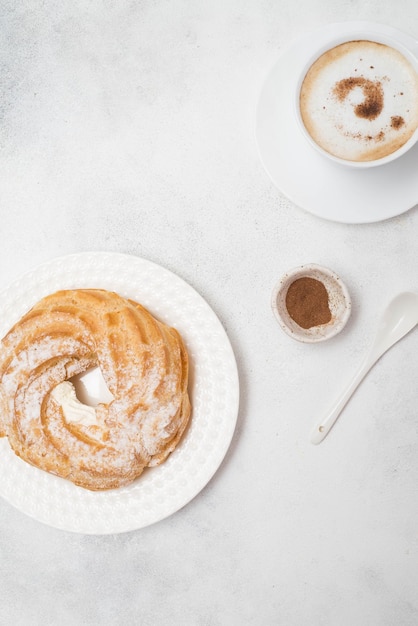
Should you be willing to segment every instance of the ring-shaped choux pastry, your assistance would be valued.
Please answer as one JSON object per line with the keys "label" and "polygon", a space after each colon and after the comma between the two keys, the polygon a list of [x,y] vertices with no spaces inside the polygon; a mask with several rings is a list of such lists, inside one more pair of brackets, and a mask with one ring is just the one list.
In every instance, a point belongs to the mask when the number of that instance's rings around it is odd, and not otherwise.
{"label": "ring-shaped choux pastry", "polygon": [[[161,464],[179,443],[189,421],[191,410],[188,393],[188,356],[181,337],[177,331],[158,321],[141,305],[112,292],[98,289],[77,289],[57,292],[42,299],[2,339],[0,358],[0,435],[7,437],[14,452],[24,460],[41,469],[69,480],[82,487],[93,490],[111,489],[132,483],[147,467]],[[99,367],[113,399],[94,408],[81,406],[69,381],[72,377],[95,367]]]}

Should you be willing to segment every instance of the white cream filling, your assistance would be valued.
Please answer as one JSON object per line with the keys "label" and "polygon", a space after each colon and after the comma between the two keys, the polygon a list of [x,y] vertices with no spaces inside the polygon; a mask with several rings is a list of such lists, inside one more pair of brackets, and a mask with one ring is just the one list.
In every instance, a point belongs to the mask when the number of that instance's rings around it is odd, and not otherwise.
{"label": "white cream filling", "polygon": [[68,381],[64,381],[56,386],[51,393],[51,394],[54,399],[62,408],[66,422],[80,424],[87,426],[98,425],[97,415],[94,407],[83,404],[77,398],[75,389],[73,384]]}

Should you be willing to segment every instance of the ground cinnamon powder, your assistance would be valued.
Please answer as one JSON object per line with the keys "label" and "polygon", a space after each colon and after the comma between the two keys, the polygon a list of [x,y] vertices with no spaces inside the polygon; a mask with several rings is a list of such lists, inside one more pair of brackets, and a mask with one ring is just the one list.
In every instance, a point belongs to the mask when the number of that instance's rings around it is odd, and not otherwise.
{"label": "ground cinnamon powder", "polygon": [[364,119],[373,120],[377,118],[382,111],[384,103],[384,92],[380,81],[373,81],[359,76],[346,78],[339,81],[335,84],[333,91],[339,101],[344,101],[352,90],[359,86],[362,89],[364,97],[364,101],[356,105],[354,109],[355,115]]}
{"label": "ground cinnamon powder", "polygon": [[286,296],[286,308],[291,318],[301,327],[305,329],[320,325],[326,324],[330,321],[332,316],[329,306],[329,300],[328,293],[323,283],[316,279],[308,277],[302,277],[294,281],[289,287]]}

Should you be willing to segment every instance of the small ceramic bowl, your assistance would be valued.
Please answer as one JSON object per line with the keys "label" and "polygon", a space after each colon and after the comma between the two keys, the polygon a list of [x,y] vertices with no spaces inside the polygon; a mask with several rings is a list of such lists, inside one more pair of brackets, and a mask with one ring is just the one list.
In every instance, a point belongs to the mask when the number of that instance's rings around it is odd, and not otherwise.
{"label": "small ceramic bowl", "polygon": [[[315,264],[308,264],[300,266],[289,271],[280,279],[273,290],[271,303],[274,314],[284,332],[294,339],[306,343],[313,343],[326,340],[338,334],[346,324],[351,312],[351,300],[346,287],[341,278],[329,269]],[[286,305],[286,295],[291,284],[296,280],[304,277],[313,278],[323,283],[328,295],[328,304],[331,314],[331,319],[328,323],[305,328],[296,323],[289,314]]]}

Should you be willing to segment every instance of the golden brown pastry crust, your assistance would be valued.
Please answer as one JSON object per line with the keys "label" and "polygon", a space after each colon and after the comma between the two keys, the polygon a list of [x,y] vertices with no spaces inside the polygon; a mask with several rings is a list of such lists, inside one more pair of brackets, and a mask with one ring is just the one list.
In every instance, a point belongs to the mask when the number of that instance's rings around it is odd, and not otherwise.
{"label": "golden brown pastry crust", "polygon": [[[176,447],[188,423],[191,411],[187,388],[188,380],[188,355],[178,332],[155,319],[142,305],[109,291],[92,289],[58,291],[42,299],[2,339],[0,358],[0,435],[7,436],[12,449],[24,460],[46,471],[70,480],[80,486],[94,490],[114,488],[128,484],[140,475],[145,467],[161,464]],[[101,404],[96,408],[97,425],[85,425],[66,421],[62,408],[51,393],[57,385],[95,366],[99,366],[109,389],[114,398],[109,404]]]}

